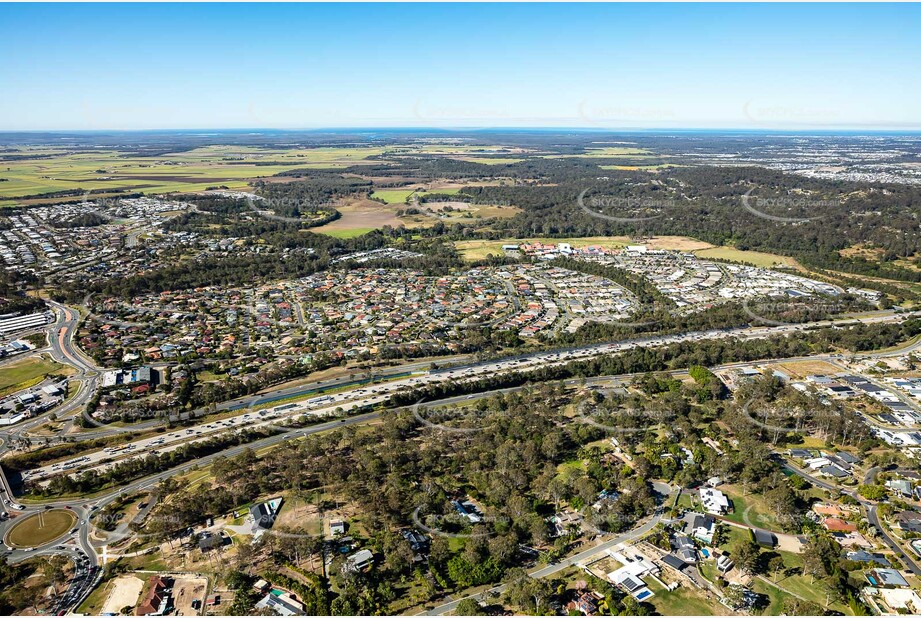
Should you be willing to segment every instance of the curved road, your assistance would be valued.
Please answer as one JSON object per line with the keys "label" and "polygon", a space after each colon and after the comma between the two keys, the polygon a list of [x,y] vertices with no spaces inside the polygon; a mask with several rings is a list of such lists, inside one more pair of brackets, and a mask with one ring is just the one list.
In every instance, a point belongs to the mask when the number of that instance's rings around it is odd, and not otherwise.
{"label": "curved road", "polygon": [[[734,337],[744,339],[759,338],[795,332],[811,326],[860,322],[900,321],[909,315],[885,313],[847,320],[824,321],[809,325],[791,325],[714,330],[676,335],[648,336],[626,341],[588,345],[553,351],[542,351],[516,357],[491,360],[429,372],[422,377],[391,385],[413,388],[413,384],[423,385],[433,382],[473,379],[485,375],[569,362],[622,351],[639,346],[660,346],[675,342]],[[122,495],[149,488],[163,479],[185,472],[195,466],[206,465],[218,457],[232,456],[248,449],[258,449],[287,440],[344,426],[371,421],[380,416],[377,411],[286,431],[252,443],[236,446],[128,484],[118,489],[93,498],[52,501],[47,505],[72,509],[79,518],[76,530],[63,539],[30,551],[14,550],[10,552],[10,560],[16,562],[38,555],[60,554],[68,556],[79,565],[85,562],[90,570],[98,567],[97,546],[90,538],[92,512],[104,507]],[[75,311],[57,303],[50,303],[58,315],[49,335],[52,357],[76,367],[82,379],[77,395],[66,404],[68,412],[79,408],[88,401],[95,389],[99,370],[72,341],[81,315]],[[656,525],[663,514],[660,507],[651,519],[636,529],[558,563],[533,571],[532,576],[543,577],[589,558],[613,546],[640,537]],[[233,410],[249,407],[256,401],[287,397],[304,390],[304,386],[282,388],[270,393],[221,404],[221,409]],[[65,609],[76,606],[91,589],[89,580],[95,569],[83,577],[73,579]],[[40,507],[26,507],[10,502],[13,515],[24,515],[38,511]],[[459,600],[434,608],[433,613],[446,613],[455,607]],[[13,498],[4,474],[0,473],[0,479],[8,500]],[[906,563],[913,572],[921,575],[921,570],[905,556]],[[0,522],[0,532],[5,534],[12,522]],[[875,519],[875,507],[868,506],[868,518]],[[672,492],[671,488],[664,486],[656,488],[667,495]],[[332,385],[341,385],[340,379],[329,381]],[[888,543],[892,540],[880,529]],[[355,403],[356,408],[362,404],[360,400]],[[0,449],[8,447],[6,441]],[[501,591],[501,586],[492,591]]]}

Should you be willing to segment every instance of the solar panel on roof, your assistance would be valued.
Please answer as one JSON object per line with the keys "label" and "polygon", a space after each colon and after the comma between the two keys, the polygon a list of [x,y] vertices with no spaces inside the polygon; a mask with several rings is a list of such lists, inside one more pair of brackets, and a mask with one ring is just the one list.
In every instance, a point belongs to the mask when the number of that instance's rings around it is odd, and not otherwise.
{"label": "solar panel on roof", "polygon": [[644,586],[643,582],[636,579],[628,575],[624,577],[621,583],[630,593]]}

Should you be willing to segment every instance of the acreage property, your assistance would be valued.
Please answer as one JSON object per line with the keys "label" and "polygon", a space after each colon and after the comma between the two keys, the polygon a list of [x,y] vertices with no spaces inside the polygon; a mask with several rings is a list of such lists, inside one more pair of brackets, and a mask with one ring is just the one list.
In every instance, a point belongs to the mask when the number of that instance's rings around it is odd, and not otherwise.
{"label": "acreage property", "polygon": [[37,547],[51,542],[65,534],[77,521],[76,515],[72,511],[61,509],[54,509],[47,511],[41,511],[16,523],[7,535],[6,544],[12,547]]}

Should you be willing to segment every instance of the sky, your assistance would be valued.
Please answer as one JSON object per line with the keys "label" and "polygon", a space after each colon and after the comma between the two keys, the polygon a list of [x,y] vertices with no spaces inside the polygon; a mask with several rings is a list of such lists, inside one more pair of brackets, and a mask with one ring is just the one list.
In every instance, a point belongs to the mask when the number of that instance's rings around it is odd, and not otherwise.
{"label": "sky", "polygon": [[0,4],[0,130],[53,130],[402,127],[515,127],[781,129],[921,129],[921,5],[887,4],[240,4]]}

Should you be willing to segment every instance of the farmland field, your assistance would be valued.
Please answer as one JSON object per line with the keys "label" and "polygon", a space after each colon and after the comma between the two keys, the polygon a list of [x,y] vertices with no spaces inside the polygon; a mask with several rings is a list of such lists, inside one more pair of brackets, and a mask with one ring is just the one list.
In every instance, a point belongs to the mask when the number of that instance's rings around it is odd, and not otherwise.
{"label": "farmland field", "polygon": [[361,164],[369,157],[381,154],[383,149],[373,147],[353,148],[277,149],[233,146],[207,146],[186,151],[147,157],[110,151],[85,152],[64,150],[48,152],[24,149],[16,154],[53,155],[48,158],[14,160],[0,162],[0,177],[6,180],[0,184],[0,206],[15,203],[9,198],[41,195],[45,193],[72,190],[88,191],[105,189],[159,193],[199,191],[216,186],[224,186],[233,189],[245,189],[253,179],[270,177],[282,172],[299,168],[338,169]]}
{"label": "farmland field", "polygon": [[340,238],[351,238],[387,226],[398,227],[407,223],[398,218],[392,208],[371,200],[357,199],[336,207],[341,216],[337,219],[325,225],[313,228],[310,231]]}
{"label": "farmland field", "polygon": [[608,170],[631,171],[656,171],[664,169],[683,167],[683,166],[672,164],[664,164],[636,165],[604,165],[598,166],[602,169]]}
{"label": "farmland field", "polygon": [[508,158],[498,157],[494,158],[480,157],[454,157],[460,160],[472,163],[476,163],[488,165],[499,165],[514,164],[523,161],[523,159],[515,158]]}
{"label": "farmland field", "polygon": [[630,147],[605,147],[601,148],[587,148],[585,153],[577,154],[565,154],[543,155],[547,158],[606,158],[629,157],[642,158],[652,156],[653,153],[645,149]]}
{"label": "farmland field", "polygon": [[416,189],[408,188],[410,189],[393,189],[375,190],[370,197],[382,200],[388,204],[400,204],[405,203],[409,196],[416,192]]}
{"label": "farmland field", "polygon": [[[508,153],[501,148],[427,145],[386,148],[376,146],[299,148],[263,147],[222,145],[198,147],[190,150],[147,156],[110,150],[89,151],[77,149],[21,148],[10,151],[9,155],[37,157],[0,161],[0,206],[12,205],[18,202],[41,203],[54,198],[40,198],[42,194],[65,191],[136,191],[151,194],[201,191],[218,186],[236,190],[246,189],[253,180],[269,178],[283,172],[298,169],[338,169],[375,163],[371,158],[387,154],[394,155],[440,154],[461,160],[494,165],[519,162],[523,159],[507,157],[490,158],[483,155]],[[389,203],[402,203],[413,189],[383,190],[376,194]],[[456,192],[459,187],[449,187],[438,192]]]}
{"label": "farmland field", "polygon": [[353,227],[355,228],[333,229],[328,229],[318,230],[318,232],[334,238],[345,239],[354,238],[368,233],[379,228],[369,227]]}
{"label": "farmland field", "polygon": [[729,247],[713,247],[693,252],[700,258],[713,258],[731,261],[748,263],[767,268],[781,266],[793,268],[801,268],[799,264],[794,258],[756,251],[745,251]]}

